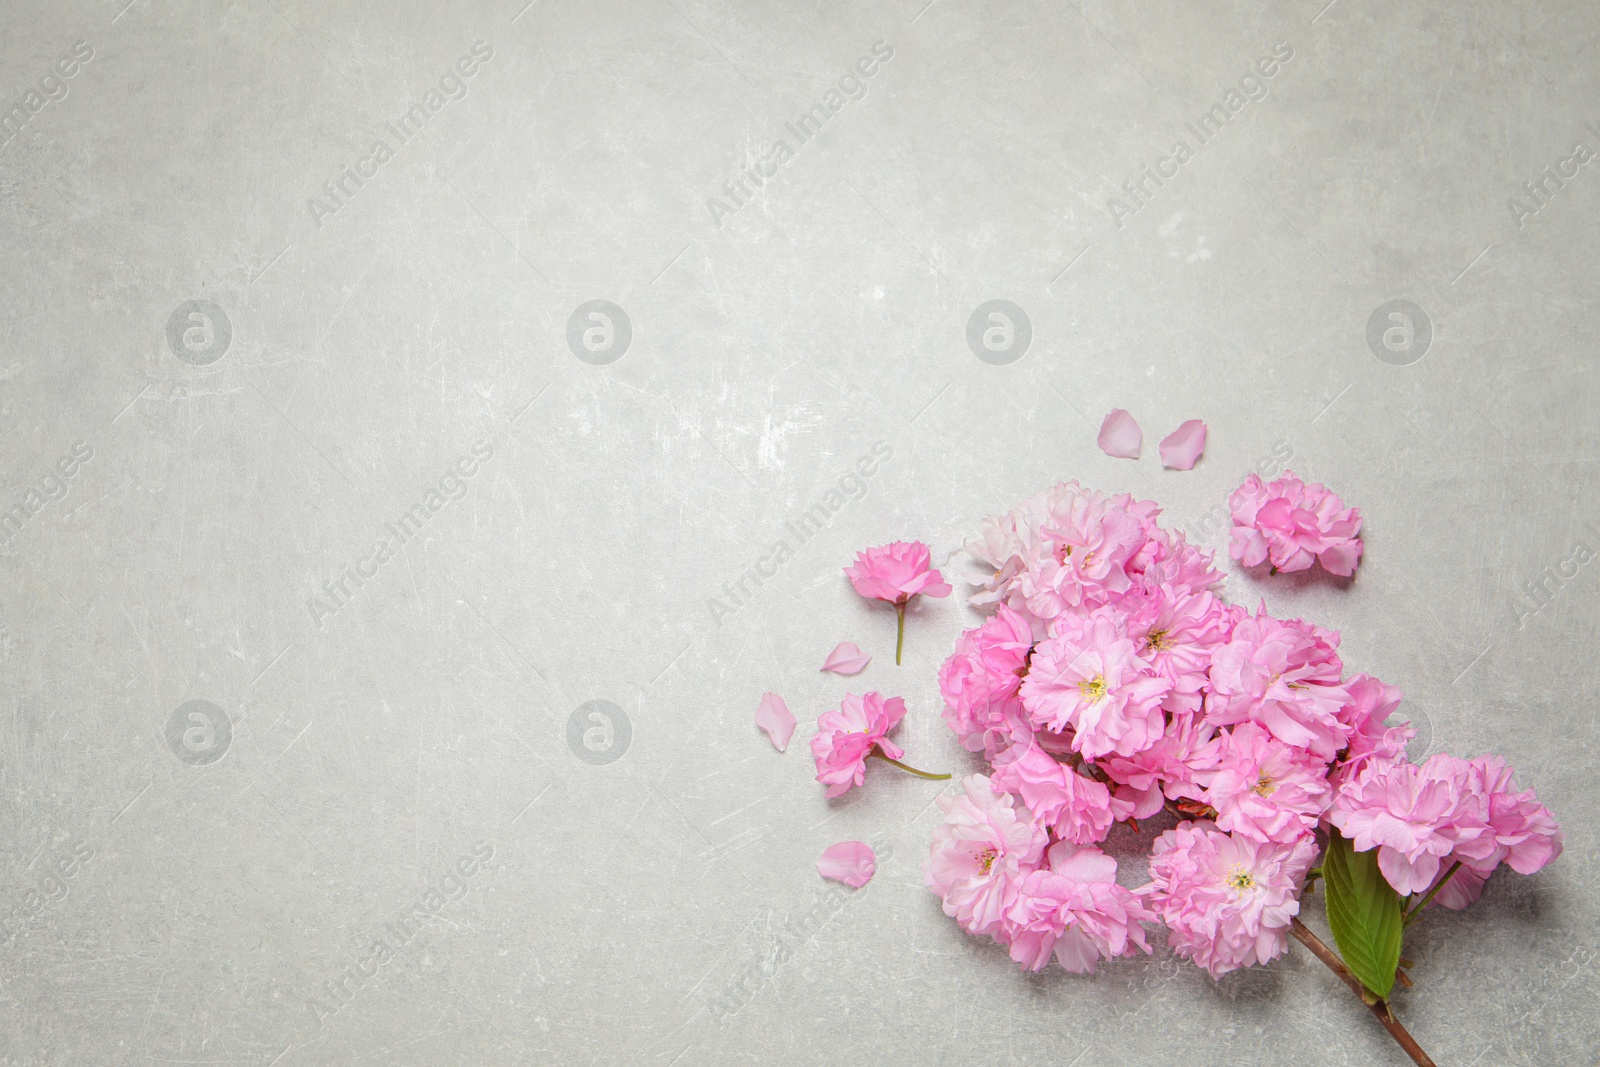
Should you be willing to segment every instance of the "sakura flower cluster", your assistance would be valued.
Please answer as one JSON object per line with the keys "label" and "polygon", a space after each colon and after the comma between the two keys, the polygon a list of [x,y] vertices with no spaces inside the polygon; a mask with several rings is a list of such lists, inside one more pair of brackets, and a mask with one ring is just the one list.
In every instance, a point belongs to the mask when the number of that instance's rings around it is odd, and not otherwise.
{"label": "sakura flower cluster", "polygon": [[[1308,876],[1330,833],[1349,837],[1358,852],[1376,848],[1382,873],[1400,894],[1416,896],[1442,884],[1435,902],[1463,908],[1500,864],[1531,874],[1561,853],[1561,832],[1531,791],[1518,791],[1503,760],[1435,756],[1419,767],[1405,757],[1411,727],[1388,724],[1402,693],[1367,674],[1346,675],[1336,631],[1223,602],[1210,555],[1160,525],[1157,505],[1067,482],[1037,494],[1006,515],[986,519],[968,550],[987,572],[970,602],[994,613],[961,635],[939,674],[945,720],[969,750],[983,753],[991,772],[966,777],[959,795],[939,799],[946,819],[935,831],[924,879],[963,928],[1006,944],[1016,962],[1037,971],[1053,958],[1069,971],[1090,972],[1098,961],[1150,950],[1141,923],[1163,923],[1172,949],[1216,976],[1280,956]],[[1262,542],[1286,570],[1320,559],[1329,570],[1348,574],[1360,555],[1359,516],[1321,488],[1287,477],[1271,486],[1239,490],[1256,503],[1250,517],[1272,531]],[[1099,848],[1116,826],[1163,814],[1178,818],[1149,848],[1149,883],[1129,889],[1117,881],[1118,860]]]}

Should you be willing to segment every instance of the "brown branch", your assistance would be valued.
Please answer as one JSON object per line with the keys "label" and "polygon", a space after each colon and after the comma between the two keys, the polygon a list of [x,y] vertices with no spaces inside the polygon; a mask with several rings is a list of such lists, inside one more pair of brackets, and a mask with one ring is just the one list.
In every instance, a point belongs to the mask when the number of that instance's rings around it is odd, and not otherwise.
{"label": "brown branch", "polygon": [[1290,932],[1357,995],[1418,1067],[1438,1067],[1395,1017],[1387,1002],[1381,999],[1368,1002],[1371,995],[1330,948],[1297,918],[1292,918]]}

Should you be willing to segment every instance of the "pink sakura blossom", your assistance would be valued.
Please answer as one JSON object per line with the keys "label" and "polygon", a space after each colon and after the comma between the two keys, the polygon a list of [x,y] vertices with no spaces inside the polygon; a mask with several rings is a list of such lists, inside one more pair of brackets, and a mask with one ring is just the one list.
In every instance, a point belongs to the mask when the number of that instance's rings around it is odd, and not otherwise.
{"label": "pink sakura blossom", "polygon": [[1562,835],[1548,809],[1538,802],[1534,791],[1517,791],[1512,781],[1512,771],[1502,758],[1490,754],[1469,761],[1452,759],[1448,765],[1461,787],[1459,805],[1451,817],[1457,839],[1455,848],[1440,864],[1443,868],[1457,860],[1486,878],[1503,862],[1522,874],[1531,874],[1541,869],[1562,852]]}
{"label": "pink sakura blossom", "polygon": [[1207,705],[1209,718],[1220,726],[1254,720],[1268,729],[1280,742],[1308,749],[1326,762],[1345,747],[1350,728],[1339,718],[1339,710],[1348,700],[1348,692],[1339,682],[1343,666],[1336,652],[1339,634],[1296,620],[1281,621],[1265,614],[1264,603],[1256,615],[1238,619],[1229,642],[1214,651],[1209,676],[1212,693]]}
{"label": "pink sakura blossom", "polygon": [[956,647],[939,671],[939,684],[944,703],[943,717],[969,750],[994,753],[1011,744],[1019,733],[1030,734],[1025,714],[1016,696],[1034,643],[1029,621],[1006,605],[1001,605],[997,613],[978,627],[964,631],[957,640]]}
{"label": "pink sakura blossom", "polygon": [[1439,896],[1447,906],[1464,906],[1477,896],[1477,886],[1503,862],[1522,874],[1533,874],[1558,856],[1562,849],[1562,835],[1554,819],[1532,791],[1517,791],[1505,760],[1491,755],[1468,761],[1440,753],[1419,766],[1400,760],[1374,760],[1339,790],[1329,820],[1362,851],[1377,847],[1379,866],[1388,881],[1402,894],[1424,893],[1458,860],[1463,866],[1454,877],[1472,874],[1453,892],[1448,884]]}
{"label": "pink sakura blossom", "polygon": [[1301,571],[1309,568],[1318,561],[1328,573],[1347,577],[1353,574],[1364,549],[1358,534],[1362,524],[1362,516],[1319,482],[1308,485],[1287,470],[1281,478],[1266,484],[1253,472],[1229,498],[1233,524],[1229,554],[1249,567],[1269,560],[1277,571]]}
{"label": "pink sakura blossom", "polygon": [[1217,813],[1216,824],[1221,830],[1263,842],[1289,843],[1312,831],[1331,801],[1326,762],[1302,749],[1281,743],[1255,722],[1246,722],[1235,727],[1227,740],[1220,763],[1203,798]]}
{"label": "pink sakura blossom", "polygon": [[1184,822],[1156,838],[1150,863],[1151,883],[1138,891],[1170,930],[1169,945],[1180,955],[1191,958],[1215,978],[1241,967],[1264,963],[1282,954],[1286,947],[1285,932],[1298,911],[1302,883],[1317,850],[1310,833],[1289,842],[1261,842],[1221,832],[1207,822]]}
{"label": "pink sakura blossom", "polygon": [[845,571],[857,593],[868,599],[877,599],[902,606],[913,596],[920,594],[937,598],[948,596],[952,588],[931,565],[930,549],[922,542],[893,542],[886,545],[865,549]]}
{"label": "pink sakura blossom", "polygon": [[1105,839],[1116,817],[1113,807],[1120,807],[1125,818],[1128,805],[1116,805],[1107,786],[1083,775],[1064,765],[1035,745],[1012,748],[997,761],[991,785],[1019,796],[1039,824],[1051,830],[1059,839],[1079,844],[1092,844]]}
{"label": "pink sakura blossom", "polygon": [[904,636],[905,609],[911,598],[919,594],[937,598],[948,596],[953,589],[930,564],[930,549],[922,542],[894,542],[887,545],[870,548],[858,553],[855,562],[844,570],[856,591],[865,598],[883,600],[895,606],[897,617],[896,665],[901,664]]}
{"label": "pink sakura blossom", "polygon": [[1389,726],[1385,720],[1398,709],[1404,694],[1399,688],[1388,685],[1368,674],[1359,674],[1343,683],[1349,698],[1338,710],[1337,718],[1348,729],[1348,746],[1340,766],[1332,778],[1337,785],[1356,772],[1371,758],[1390,760],[1404,756],[1407,744],[1417,733],[1409,724]]}
{"label": "pink sakura blossom", "polygon": [[[1012,696],[994,701],[974,711],[970,731],[957,733],[964,747],[973,752],[982,751],[986,759],[993,761],[1015,746],[1024,746],[1035,741],[1044,744],[1047,733],[1036,726],[1031,720],[1020,698]],[[944,717],[950,722],[950,714],[947,706]]]}
{"label": "pink sakura blossom", "polygon": [[1140,593],[1146,597],[1157,592],[1173,598],[1217,590],[1223,578],[1223,574],[1215,569],[1212,553],[1188,543],[1183,533],[1151,526],[1146,544],[1129,561],[1128,571]]}
{"label": "pink sakura blossom", "polygon": [[978,584],[978,589],[969,596],[969,604],[980,609],[1005,602],[1015,609],[1023,608],[1025,602],[1014,586],[1018,575],[1043,553],[1045,538],[1039,529],[1040,521],[1048,514],[1046,502],[1052,494],[1076,482],[1064,484],[1038,493],[1005,515],[987,517],[980,521],[979,535],[965,545],[970,558],[995,572]]}
{"label": "pink sakura blossom", "polygon": [[1047,551],[1019,576],[1018,583],[1030,611],[1044,621],[1069,612],[1086,612],[1110,602],[1133,588],[1127,567],[1150,540],[1144,517],[1122,505],[1125,498],[1107,498],[1099,494],[1077,494],[1069,503],[1069,507],[1055,516],[1052,525],[1045,527]]}
{"label": "pink sakura blossom", "polygon": [[1098,960],[1134,954],[1136,949],[1151,951],[1139,922],[1156,919],[1133,892],[1115,883],[1117,861],[1094,847],[1058,842],[1048,850],[1048,866],[1023,876],[996,939],[1009,944],[1012,959],[1033,972],[1043,969],[1053,956],[1066,971],[1093,974]]}
{"label": "pink sakura blossom", "polygon": [[769,692],[763,695],[755,716],[756,725],[765,731],[774,747],[781,753],[786,751],[786,747],[793,735],[797,722],[783,699],[777,695]]}
{"label": "pink sakura blossom", "polygon": [[1128,634],[1135,642],[1136,651],[1148,661],[1151,671],[1171,683],[1171,694],[1183,698],[1181,706],[1195,708],[1199,706],[1201,692],[1208,686],[1213,651],[1228,641],[1232,628],[1232,620],[1220,601],[1209,592],[1171,594],[1164,588],[1159,588],[1129,605],[1132,609],[1127,625]]}
{"label": "pink sakura blossom", "polygon": [[931,849],[924,868],[925,884],[942,898],[944,911],[970,933],[990,936],[1000,930],[1006,911],[1014,901],[1023,875],[1037,868],[1049,837],[1025,809],[1018,811],[1010,794],[995,791],[988,776],[971,775],[962,780],[963,792],[955,797],[941,796],[936,800],[945,814],[945,821],[934,828]]}
{"label": "pink sakura blossom", "polygon": [[1073,727],[1072,748],[1090,760],[1111,753],[1128,756],[1153,745],[1160,738],[1165,724],[1161,704],[1172,683],[1151,673],[1148,662],[1139,656],[1112,609],[1102,609],[1087,618],[1063,616],[1059,634],[1036,646],[1028,675],[1021,687],[1022,700],[1035,723],[1054,729]]}
{"label": "pink sakura blossom", "polygon": [[[1563,836],[1548,808],[1538,802],[1534,791],[1516,791],[1510,769],[1499,756],[1485,755],[1456,766],[1465,784],[1462,804],[1472,812],[1466,819],[1458,814],[1455,823],[1481,826],[1480,831],[1464,838],[1440,863],[1440,872],[1433,885],[1449,876],[1433,899],[1433,903],[1458,910],[1477,900],[1487,879],[1502,862],[1522,874],[1533,874],[1558,857],[1563,849]],[[1458,860],[1461,866],[1450,873]]]}
{"label": "pink sakura blossom", "polygon": [[1097,438],[1097,443],[1103,452],[1114,458],[1139,458],[1142,446],[1142,432],[1131,414],[1121,408],[1113,408],[1104,419]]}
{"label": "pink sakura blossom", "polygon": [[840,882],[853,888],[861,888],[875,875],[876,859],[874,851],[865,843],[858,841],[845,841],[833,845],[824,850],[817,862],[818,873],[825,878]]}
{"label": "pink sakura blossom", "polygon": [[870,663],[871,656],[865,653],[855,643],[846,641],[838,644],[823,663],[821,670],[847,676],[858,674]]}
{"label": "pink sakura blossom", "polygon": [[1163,465],[1169,468],[1186,471],[1192,469],[1204,451],[1207,437],[1207,426],[1202,420],[1192,419],[1186,421],[1160,442],[1159,449]]}
{"label": "pink sakura blossom", "polygon": [[1135,802],[1134,818],[1146,818],[1163,807],[1163,798],[1200,800],[1219,766],[1227,736],[1197,712],[1180,711],[1172,714],[1166,730],[1156,744],[1129,757],[1109,757],[1096,763],[1118,786],[1118,796]]}
{"label": "pink sakura blossom", "polygon": [[1069,480],[1036,494],[1007,515],[984,519],[978,537],[966,545],[970,556],[994,571],[969,600],[977,608],[1005,602],[1035,622],[1035,636],[1044,636],[1046,623],[1066,611],[1083,612],[1109,602],[1132,586],[1127,568],[1147,548],[1149,539],[1161,535],[1156,522],[1160,509],[1149,501],[1137,501],[1127,494],[1108,496]]}
{"label": "pink sakura blossom", "polygon": [[1408,895],[1425,891],[1440,873],[1442,859],[1462,843],[1469,847],[1486,831],[1486,825],[1463,799],[1463,791],[1469,786],[1466,761],[1439,753],[1420,766],[1401,760],[1371,760],[1337,791],[1327,819],[1361,852],[1377,849],[1379,870],[1398,893]]}
{"label": "pink sakura blossom", "polygon": [[1517,791],[1512,781],[1513,772],[1503,759],[1494,755],[1484,755],[1470,761],[1469,790],[1488,801],[1487,823],[1495,848],[1487,857],[1472,864],[1480,869],[1486,869],[1488,859],[1505,863],[1520,874],[1529,875],[1541,869],[1560,855],[1563,849],[1563,836],[1551,812],[1538,802],[1534,790]]}
{"label": "pink sakura blossom", "polygon": [[810,741],[817,771],[816,780],[828,786],[826,795],[830,798],[838,797],[864,782],[866,760],[876,750],[892,759],[898,759],[904,754],[902,749],[887,739],[887,733],[897,725],[907,712],[904,700],[898,697],[885,699],[875,691],[864,695],[846,694],[838,710],[823,713],[818,719],[818,732]]}

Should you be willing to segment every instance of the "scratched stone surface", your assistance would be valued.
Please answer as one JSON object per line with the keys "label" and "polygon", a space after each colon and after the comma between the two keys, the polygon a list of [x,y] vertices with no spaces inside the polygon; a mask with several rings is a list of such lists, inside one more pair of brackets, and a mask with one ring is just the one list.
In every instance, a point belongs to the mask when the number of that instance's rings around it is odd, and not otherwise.
{"label": "scratched stone surface", "polygon": [[[1063,477],[1155,499],[1196,541],[1226,545],[1225,496],[1249,471],[1324,479],[1367,515],[1367,557],[1353,583],[1228,571],[1227,596],[1343,630],[1345,662],[1404,688],[1421,752],[1504,753],[1566,825],[1567,854],[1532,879],[1501,873],[1469,912],[1431,915],[1407,941],[1416,966],[1398,1010],[1440,1064],[1592,1064],[1600,1051],[1596,767],[1600,543],[1596,212],[1600,202],[1600,9],[1558,0],[1371,0],[787,3],[704,0],[238,0],[8,0],[0,23],[0,1065],[621,1064],[1403,1064],[1404,1058],[1350,995],[1298,946],[1272,965],[1215,982],[1164,951],[1081,976],[1025,973],[947,920],[919,874],[943,784],[875,771],[862,791],[827,802],[807,758],[817,712],[864,688],[906,697],[906,758],[935,769],[978,770],[939,719],[935,669],[974,612],[956,598],[915,606],[897,669],[893,615],[855,597],[839,571],[860,546],[918,537],[965,579],[958,549],[982,518]],[[817,853],[852,837],[879,849],[878,877],[856,893],[818,879]],[[1211,424],[1208,454],[1192,472],[1163,471],[1153,444],[1189,417]],[[1144,459],[1108,459],[1094,433],[1112,406],[1131,410],[1147,433]],[[801,725],[784,755],[751,722],[765,691],[783,694]],[[841,639],[875,657],[856,679],[817,670]],[[1119,830],[1125,883],[1141,880],[1140,839]]]}

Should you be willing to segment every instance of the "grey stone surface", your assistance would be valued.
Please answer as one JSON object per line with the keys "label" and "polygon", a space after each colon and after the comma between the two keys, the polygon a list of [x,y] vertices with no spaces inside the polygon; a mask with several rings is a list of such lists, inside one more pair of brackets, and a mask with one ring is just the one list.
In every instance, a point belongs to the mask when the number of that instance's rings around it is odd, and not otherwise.
{"label": "grey stone surface", "polygon": [[[805,755],[816,713],[854,687],[904,694],[908,759],[958,771],[975,767],[938,719],[934,669],[972,613],[953,598],[912,611],[905,666],[893,667],[893,617],[856,599],[839,572],[859,546],[920,536],[944,559],[987,515],[1064,476],[1151,497],[1208,545],[1225,542],[1215,509],[1246,471],[1284,467],[1330,483],[1368,515],[1368,556],[1353,584],[1230,573],[1228,595],[1343,629],[1347,663],[1401,686],[1432,750],[1503,752],[1565,823],[1567,854],[1536,878],[1500,875],[1472,911],[1428,918],[1409,943],[1418,965],[1399,1010],[1442,1065],[1596,1062],[1597,566],[1570,564],[1577,541],[1600,549],[1594,319],[1600,167],[1573,154],[1600,145],[1599,12],[1558,0],[1003,3],[741,4],[679,0],[381,3],[371,0],[10,0],[0,14],[0,293],[0,558],[0,1063],[8,1065],[694,1063],[1400,1064],[1404,1060],[1355,1001],[1297,947],[1271,967],[1215,982],[1162,952],[1085,977],[1025,974],[945,920],[919,876],[940,785],[882,773],[845,801],[824,801]],[[820,849],[850,836],[879,844],[877,880],[853,895],[816,878]],[[1162,471],[1153,444],[1191,416],[1211,423],[1210,451],[1192,473]],[[1145,459],[1115,462],[1094,447],[1100,417],[1127,407],[1146,429]],[[751,723],[763,691],[783,693],[802,725],[781,757]],[[844,638],[877,657],[856,680],[816,671]],[[841,488],[838,512],[803,544],[784,524]],[[969,321],[990,300],[1022,309],[1029,343],[1000,320]],[[878,441],[893,454],[860,483],[845,478]],[[790,128],[819,102],[830,117],[806,140]],[[1218,103],[1228,121],[1202,141],[1190,127]]]}

